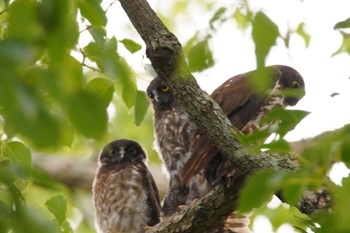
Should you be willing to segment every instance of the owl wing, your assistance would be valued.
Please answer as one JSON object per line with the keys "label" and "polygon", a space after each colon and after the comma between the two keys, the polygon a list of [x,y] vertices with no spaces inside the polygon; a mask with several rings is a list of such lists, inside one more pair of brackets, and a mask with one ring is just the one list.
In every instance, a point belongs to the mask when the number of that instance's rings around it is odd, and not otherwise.
{"label": "owl wing", "polygon": [[160,213],[161,209],[160,204],[160,199],[158,189],[155,182],[153,177],[145,165],[144,164],[145,171],[144,169],[143,182],[142,180],[143,184],[145,190],[147,190],[147,204],[149,208],[149,216],[148,214],[149,219],[147,223],[148,226],[153,226],[160,222]]}
{"label": "owl wing", "polygon": [[[269,95],[265,93],[261,93],[258,95],[251,87],[249,79],[254,77],[252,76],[254,71],[238,75],[228,80],[218,87],[210,96],[219,104],[223,111],[228,117],[232,125],[239,130],[243,128],[254,116],[258,112],[265,102]],[[214,157],[219,151],[207,136],[202,132],[196,136],[196,140],[192,155],[186,163],[181,173],[181,178],[184,183],[188,183],[192,176],[193,176],[208,165]],[[277,69],[273,67],[268,67],[270,73],[271,71],[271,77],[273,81],[271,84],[271,90],[281,75],[281,72]],[[212,174],[214,178],[209,178],[209,182],[213,183],[221,174]],[[221,167],[219,163],[215,162],[217,166]],[[217,168],[215,173],[220,173]]]}

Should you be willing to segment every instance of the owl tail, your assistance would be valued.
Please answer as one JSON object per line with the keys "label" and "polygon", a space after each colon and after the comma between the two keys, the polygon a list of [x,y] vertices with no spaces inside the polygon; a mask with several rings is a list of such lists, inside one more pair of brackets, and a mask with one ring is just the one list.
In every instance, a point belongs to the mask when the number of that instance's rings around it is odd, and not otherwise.
{"label": "owl tail", "polygon": [[192,155],[191,156],[185,164],[181,172],[181,179],[183,184],[188,184],[191,178],[197,174],[208,165],[208,164],[218,151],[217,150],[215,146],[211,141],[206,135],[202,134],[198,138],[195,144]]}

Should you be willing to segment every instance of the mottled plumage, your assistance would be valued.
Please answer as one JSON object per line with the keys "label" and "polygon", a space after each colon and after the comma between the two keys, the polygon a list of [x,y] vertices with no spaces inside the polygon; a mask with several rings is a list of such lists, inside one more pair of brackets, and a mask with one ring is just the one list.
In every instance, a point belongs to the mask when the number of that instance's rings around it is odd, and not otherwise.
{"label": "mottled plumage", "polygon": [[107,144],[100,153],[98,161],[98,167],[93,184],[93,197],[96,227],[99,233],[143,233],[145,226],[153,226],[159,222],[160,212],[160,204],[158,190],[152,176],[145,165],[146,153],[138,143],[132,140],[120,139]]}
{"label": "mottled plumage", "polygon": [[172,93],[167,85],[157,76],[150,84],[147,90],[147,94],[153,105],[154,113],[154,129],[156,140],[155,147],[164,163],[166,169],[169,175],[170,180],[167,194],[166,194],[163,205],[163,214],[166,216],[171,214],[177,211],[179,205],[183,205],[195,198],[199,196],[201,192],[206,192],[207,184],[205,179],[199,175],[194,178],[190,185],[182,185],[179,174],[188,158],[189,158],[192,152],[192,139],[197,131],[197,127],[195,123],[189,119],[188,115],[177,103]]}
{"label": "mottled plumage", "polygon": [[[280,65],[274,65],[258,71],[253,71],[238,75],[226,81],[213,92],[211,96],[220,106],[231,122],[234,127],[247,135],[270,127],[277,122],[263,123],[260,120],[273,108],[291,106],[295,105],[305,94],[304,83],[303,79],[299,73],[291,67]],[[225,168],[225,161],[219,151],[206,135],[202,133],[197,136],[197,140],[191,157],[187,162],[182,170],[181,177],[185,184],[196,174],[205,168],[207,178],[211,184],[215,184],[227,171]],[[254,85],[258,80],[262,80],[264,86],[258,90]],[[265,73],[265,76],[260,76]]]}

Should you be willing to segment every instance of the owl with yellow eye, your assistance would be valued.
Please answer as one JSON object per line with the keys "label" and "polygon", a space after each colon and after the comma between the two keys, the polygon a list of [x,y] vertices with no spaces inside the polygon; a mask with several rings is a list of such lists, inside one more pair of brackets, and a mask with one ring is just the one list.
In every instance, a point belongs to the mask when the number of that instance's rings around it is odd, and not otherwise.
{"label": "owl with yellow eye", "polygon": [[169,184],[167,193],[163,201],[163,205],[162,212],[163,216],[169,216],[178,210],[178,206],[186,204],[208,192],[209,187],[204,175],[199,174],[192,178],[192,181],[185,185],[180,181],[180,173],[184,165],[192,154],[193,142],[193,137],[197,131],[197,125],[190,119],[188,115],[176,101],[170,89],[160,77],[155,77],[147,88],[147,95],[153,104],[154,114],[153,120],[155,137],[155,148],[163,161],[164,168],[169,176]]}

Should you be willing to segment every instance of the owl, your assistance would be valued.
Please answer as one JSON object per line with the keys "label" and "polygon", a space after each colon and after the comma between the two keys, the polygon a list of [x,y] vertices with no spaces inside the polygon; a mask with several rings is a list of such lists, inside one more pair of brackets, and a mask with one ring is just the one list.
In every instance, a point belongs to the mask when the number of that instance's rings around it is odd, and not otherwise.
{"label": "owl", "polygon": [[192,153],[192,147],[193,137],[197,131],[197,126],[189,117],[187,113],[177,103],[170,89],[160,77],[155,77],[147,88],[147,95],[152,103],[154,111],[153,121],[155,136],[155,147],[162,160],[170,179],[168,190],[163,202],[162,214],[167,217],[177,211],[179,205],[183,205],[202,195],[201,193],[207,193],[208,185],[204,176],[200,174],[192,178],[188,185],[181,184],[180,176],[180,172],[188,159]]}
{"label": "owl", "polygon": [[[270,129],[279,122],[271,122],[261,121],[273,108],[284,108],[288,106],[294,106],[305,94],[305,85],[302,76],[294,69],[290,67],[281,65],[272,66],[238,75],[226,81],[213,92],[211,96],[220,106],[231,122],[233,126],[246,136],[259,131]],[[196,174],[204,169],[206,177],[211,185],[217,184],[225,174],[234,172],[234,168],[225,160],[220,152],[205,134],[201,133],[196,136],[197,140],[195,144],[191,158],[189,158],[181,173],[181,179],[186,184]],[[260,86],[256,84],[260,82]]]}
{"label": "owl", "polygon": [[146,155],[140,144],[134,141],[125,139],[119,139],[111,142],[105,146],[99,154],[97,171],[93,183],[93,199],[95,214],[95,219],[96,227],[99,233],[140,233],[144,232],[144,227],[156,225],[160,220],[160,203],[158,190],[154,180],[151,174],[145,165]]}

